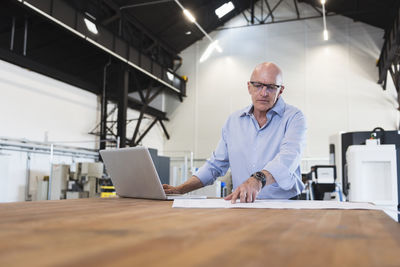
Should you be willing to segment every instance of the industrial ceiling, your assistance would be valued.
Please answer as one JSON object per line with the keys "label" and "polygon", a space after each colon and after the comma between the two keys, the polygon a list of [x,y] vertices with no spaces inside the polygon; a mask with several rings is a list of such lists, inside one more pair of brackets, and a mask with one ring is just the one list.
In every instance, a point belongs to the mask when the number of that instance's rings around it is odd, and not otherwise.
{"label": "industrial ceiling", "polygon": [[[385,30],[390,27],[394,19],[398,13],[399,1],[397,0],[326,0],[326,4],[325,4],[327,12],[346,16],[356,21],[362,22]],[[298,0],[298,2],[302,2],[307,3],[314,7],[321,8],[321,4],[320,0]]]}
{"label": "industrial ceiling", "polygon": [[[156,0],[152,1],[136,0],[57,0],[33,0],[29,1],[3,0],[0,4],[0,46],[2,50],[2,58],[9,61],[16,55],[22,55],[25,59],[52,69],[50,72],[61,72],[73,79],[73,84],[96,93],[102,85],[102,79],[98,79],[103,66],[109,60],[109,55],[100,49],[93,49],[93,45],[83,41],[72,32],[66,30],[21,3],[26,2],[46,12],[62,21],[64,16],[67,21],[70,14],[83,18],[87,14],[94,18],[95,23],[102,26],[111,34],[122,40],[142,56],[139,66],[152,72],[152,69],[141,65],[156,63],[156,76],[164,80],[166,70],[175,71],[181,63],[180,52],[198,40],[204,38],[204,34],[192,23],[186,19],[178,5],[172,0]],[[276,12],[275,8],[285,2],[300,2],[307,3],[321,13],[321,5],[320,0],[232,0],[235,9],[220,19],[213,12],[228,0],[180,0],[181,4],[190,11],[196,17],[197,21],[208,33],[223,25],[232,18],[246,11],[251,15],[256,5],[264,4],[266,11]],[[327,14],[341,14],[351,18],[389,31],[398,12],[398,0],[327,0],[326,5]],[[10,55],[13,19],[15,21],[14,46]],[[27,40],[24,52],[24,36],[25,22],[27,22]],[[122,51],[112,47],[112,51],[117,53]],[[95,41],[96,36],[85,34]],[[71,25],[80,23],[72,20]],[[253,20],[253,25],[261,22]],[[46,73],[51,77],[55,74]],[[248,24],[252,25],[250,19]]]}
{"label": "industrial ceiling", "polygon": [[[110,101],[114,101],[124,108],[130,107],[140,111],[141,115],[146,114],[153,116],[160,122],[168,119],[166,113],[149,106],[150,102],[164,89],[182,99],[186,94],[186,80],[175,73],[182,63],[179,53],[192,44],[204,37],[204,33],[194,24],[185,18],[179,5],[173,0],[156,0],[150,1],[136,0],[3,0],[0,3],[0,58],[13,63],[90,91]],[[214,10],[229,0],[179,0],[180,4],[191,12],[206,33],[218,29],[235,16],[243,16],[248,21],[247,26],[279,22],[274,16],[281,4],[290,2],[296,9],[297,15],[294,19],[305,19],[297,7],[299,3],[306,3],[322,17],[321,0],[231,0],[236,8],[223,17],[218,19]],[[397,48],[389,38],[391,31],[396,41],[398,33],[397,25],[399,9],[399,0],[326,0],[326,15],[340,14],[385,30],[385,46],[382,50],[379,68],[380,74],[379,82],[386,84],[386,74],[395,60],[398,64]],[[98,27],[98,34],[94,34],[88,30],[84,23],[84,19],[89,19]],[[265,9],[265,19],[257,17],[255,9]],[[139,92],[140,101],[127,96],[133,92]],[[126,140],[129,145],[136,145],[135,136]],[[119,125],[126,119],[122,114],[119,118]],[[125,129],[120,130],[115,136],[120,136]],[[104,113],[102,119],[107,120]],[[393,76],[399,72],[393,72]],[[174,76],[168,77],[168,73]]]}

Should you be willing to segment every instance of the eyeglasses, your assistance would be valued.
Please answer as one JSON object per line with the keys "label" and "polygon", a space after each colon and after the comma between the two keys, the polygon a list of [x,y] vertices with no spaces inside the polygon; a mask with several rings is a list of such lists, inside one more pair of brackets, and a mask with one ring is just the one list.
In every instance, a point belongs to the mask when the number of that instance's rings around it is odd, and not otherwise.
{"label": "eyeglasses", "polygon": [[268,92],[273,93],[275,92],[282,87],[282,85],[270,84],[265,84],[260,82],[250,81],[250,82],[254,88],[255,87],[258,91],[261,91],[265,86],[267,91]]}

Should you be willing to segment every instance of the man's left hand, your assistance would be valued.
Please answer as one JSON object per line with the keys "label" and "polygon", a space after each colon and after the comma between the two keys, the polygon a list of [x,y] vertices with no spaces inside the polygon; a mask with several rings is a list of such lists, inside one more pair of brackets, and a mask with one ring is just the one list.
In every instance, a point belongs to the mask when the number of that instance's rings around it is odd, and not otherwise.
{"label": "man's left hand", "polygon": [[230,194],[226,197],[223,199],[227,200],[231,200],[231,203],[236,203],[236,201],[239,197],[241,203],[248,202],[254,202],[258,193],[259,193],[262,187],[262,182],[252,177],[249,177],[245,182],[235,189],[235,191]]}

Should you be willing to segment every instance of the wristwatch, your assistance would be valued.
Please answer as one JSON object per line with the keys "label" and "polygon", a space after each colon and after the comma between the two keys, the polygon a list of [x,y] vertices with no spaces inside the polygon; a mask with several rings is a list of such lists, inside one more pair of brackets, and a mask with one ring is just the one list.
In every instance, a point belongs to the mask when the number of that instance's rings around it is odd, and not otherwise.
{"label": "wristwatch", "polygon": [[253,177],[262,183],[262,189],[266,184],[266,178],[264,173],[260,171],[258,172],[256,172],[251,175],[251,177]]}

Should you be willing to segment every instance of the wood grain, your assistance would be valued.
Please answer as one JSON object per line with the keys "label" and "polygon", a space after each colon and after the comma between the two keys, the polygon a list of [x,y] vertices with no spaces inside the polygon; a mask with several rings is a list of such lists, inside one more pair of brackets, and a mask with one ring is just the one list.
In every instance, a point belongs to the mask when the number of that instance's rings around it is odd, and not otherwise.
{"label": "wood grain", "polygon": [[400,226],[381,211],[355,210],[285,210],[251,209],[171,209],[172,202],[121,198],[122,199],[88,199],[0,204],[0,266],[226,266],[400,266]]}

